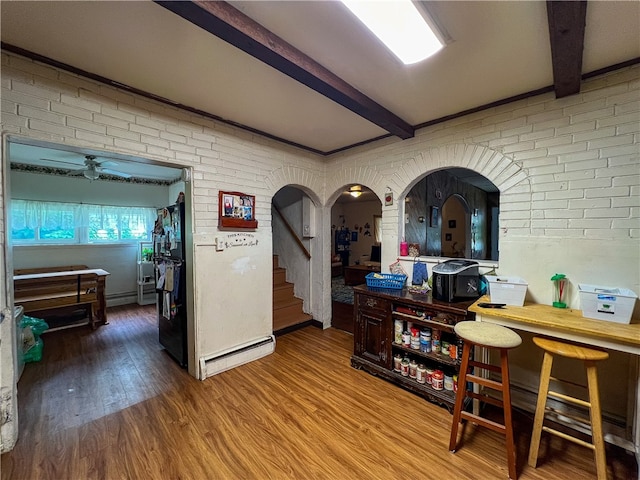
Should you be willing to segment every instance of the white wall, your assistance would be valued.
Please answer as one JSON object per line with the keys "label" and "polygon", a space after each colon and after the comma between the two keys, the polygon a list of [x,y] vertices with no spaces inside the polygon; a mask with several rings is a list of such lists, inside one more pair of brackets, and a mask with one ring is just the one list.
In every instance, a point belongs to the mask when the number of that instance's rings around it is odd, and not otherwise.
{"label": "white wall", "polygon": [[[316,194],[320,205],[315,242],[321,255],[312,258],[313,316],[324,322],[330,314],[330,207],[348,184],[365,184],[382,199],[387,191],[394,192],[394,205],[382,206],[383,269],[396,258],[398,241],[402,234],[402,198],[421,177],[438,168],[457,166],[473,169],[491,180],[501,190],[500,237],[500,274],[517,274],[528,279],[531,299],[547,303],[550,296],[550,276],[557,271],[568,274],[573,284],[592,280],[640,291],[640,237],[639,114],[640,66],[585,81],[580,94],[558,100],[551,93],[501,106],[419,130],[414,138],[403,141],[390,138],[324,159],[215,122],[10,55],[2,53],[2,129],[10,135],[143,157],[193,169],[193,281],[195,294],[194,331],[195,350],[191,361],[271,332],[272,288],[271,260],[272,246],[270,205],[273,194],[288,184]],[[218,230],[217,194],[219,190],[244,191],[256,195],[258,230],[239,237]],[[213,246],[215,238],[240,239],[239,245],[217,252]],[[613,370],[620,376],[618,393],[623,397],[629,368],[623,364]],[[11,448],[10,437],[3,437],[3,448]],[[70,128],[66,117],[73,117],[75,126]],[[575,294],[569,302],[577,307]],[[0,349],[10,348],[3,340]]]}

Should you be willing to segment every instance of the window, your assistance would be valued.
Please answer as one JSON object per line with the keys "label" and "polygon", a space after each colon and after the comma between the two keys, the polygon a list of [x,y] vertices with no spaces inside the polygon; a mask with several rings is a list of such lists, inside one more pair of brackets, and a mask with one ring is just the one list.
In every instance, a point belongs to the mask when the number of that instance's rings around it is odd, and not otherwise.
{"label": "window", "polygon": [[106,243],[149,240],[157,214],[155,208],[137,207],[123,207],[20,200],[11,200],[11,239],[18,244],[77,243]]}

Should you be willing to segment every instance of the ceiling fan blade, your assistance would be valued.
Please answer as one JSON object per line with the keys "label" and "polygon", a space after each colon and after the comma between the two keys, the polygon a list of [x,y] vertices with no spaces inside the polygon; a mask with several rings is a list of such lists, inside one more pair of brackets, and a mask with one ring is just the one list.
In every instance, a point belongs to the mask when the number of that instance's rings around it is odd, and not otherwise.
{"label": "ceiling fan blade", "polygon": [[100,168],[98,172],[116,176],[117,176],[125,178],[129,178],[132,176],[129,174],[125,173],[114,170],[102,168]]}
{"label": "ceiling fan blade", "polygon": [[118,164],[118,163],[113,161],[107,160],[108,161],[100,162],[96,162],[96,165],[100,167],[110,167],[117,166]]}
{"label": "ceiling fan blade", "polygon": [[[50,166],[54,168],[69,168],[61,166],[62,165],[60,164],[76,166],[74,167],[79,168],[83,165],[81,164],[51,159],[43,158],[41,158],[39,164],[43,166]],[[44,161],[45,162],[46,162],[50,165],[45,165]]]}

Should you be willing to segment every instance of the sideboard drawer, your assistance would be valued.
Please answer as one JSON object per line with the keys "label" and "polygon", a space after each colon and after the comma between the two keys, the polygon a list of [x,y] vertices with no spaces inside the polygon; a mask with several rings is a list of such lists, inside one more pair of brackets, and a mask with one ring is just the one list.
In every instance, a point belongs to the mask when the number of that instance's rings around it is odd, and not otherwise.
{"label": "sideboard drawer", "polygon": [[382,313],[386,313],[390,311],[390,302],[387,300],[378,297],[366,295],[358,295],[359,307],[361,310],[376,311]]}

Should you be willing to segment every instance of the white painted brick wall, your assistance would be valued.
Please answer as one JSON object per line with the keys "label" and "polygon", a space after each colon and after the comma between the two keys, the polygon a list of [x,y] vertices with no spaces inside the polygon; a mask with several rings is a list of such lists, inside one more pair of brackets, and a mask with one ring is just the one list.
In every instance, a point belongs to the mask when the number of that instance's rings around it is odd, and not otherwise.
{"label": "white painted brick wall", "polygon": [[[332,201],[347,183],[363,183],[374,190],[381,199],[389,187],[395,193],[396,205],[383,208],[384,242],[394,244],[399,234],[400,200],[415,182],[435,168],[454,166],[470,167],[491,179],[501,190],[501,241],[512,236],[534,237],[549,235],[598,240],[612,239],[635,242],[640,234],[638,198],[640,187],[640,65],[584,82],[582,93],[556,101],[552,92],[504,105],[422,129],[406,141],[389,138],[323,159],[221,123],[46,67],[13,55],[2,54],[2,129],[34,139],[47,140],[74,146],[84,146],[193,167],[194,225],[197,234],[216,231],[218,189],[252,190],[261,201],[258,211],[260,225],[271,220],[267,202],[278,189],[287,184],[305,185],[324,202]],[[637,286],[637,273],[628,273]]]}

